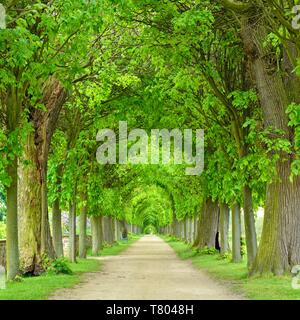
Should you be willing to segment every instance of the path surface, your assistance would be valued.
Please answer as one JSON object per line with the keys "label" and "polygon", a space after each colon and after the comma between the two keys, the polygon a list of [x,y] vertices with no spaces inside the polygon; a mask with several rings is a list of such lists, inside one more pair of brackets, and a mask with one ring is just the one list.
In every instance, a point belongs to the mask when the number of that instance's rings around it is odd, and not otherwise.
{"label": "path surface", "polygon": [[99,257],[105,263],[101,272],[89,273],[84,275],[83,282],[72,289],[65,289],[57,291],[51,299],[60,300],[78,299],[91,300],[174,300],[202,300],[217,299],[222,300],[226,299],[235,300],[241,298],[213,280],[204,272],[200,271],[194,267],[190,261],[180,260],[172,248],[157,236],[144,236],[121,254],[117,256]]}

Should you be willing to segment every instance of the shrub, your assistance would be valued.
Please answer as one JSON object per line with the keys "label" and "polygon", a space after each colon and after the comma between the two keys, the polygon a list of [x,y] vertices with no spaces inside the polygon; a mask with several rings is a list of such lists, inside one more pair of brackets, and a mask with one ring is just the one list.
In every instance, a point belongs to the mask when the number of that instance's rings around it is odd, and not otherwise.
{"label": "shrub", "polygon": [[240,240],[241,250],[241,255],[242,257],[245,256],[246,252],[246,243],[244,238],[242,236]]}
{"label": "shrub", "polygon": [[49,265],[47,269],[47,272],[53,274],[53,273],[58,274],[69,274],[69,275],[73,274],[73,272],[69,266],[69,265],[68,261],[64,258],[57,258],[56,260],[52,261]]}
{"label": "shrub", "polygon": [[210,248],[206,246],[204,248],[198,249],[198,253],[200,254],[207,255],[214,255],[218,253],[218,250],[214,248]]}
{"label": "shrub", "polygon": [[230,252],[226,252],[226,253],[219,255],[217,259],[220,260],[227,260],[231,261],[232,259],[232,254]]}

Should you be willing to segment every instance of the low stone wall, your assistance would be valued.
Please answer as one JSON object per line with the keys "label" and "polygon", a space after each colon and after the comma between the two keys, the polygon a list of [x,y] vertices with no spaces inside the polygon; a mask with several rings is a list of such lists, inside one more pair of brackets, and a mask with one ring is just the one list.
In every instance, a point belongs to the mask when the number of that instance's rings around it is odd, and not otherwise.
{"label": "low stone wall", "polygon": [[4,266],[5,268],[6,266],[6,240],[0,240],[0,265]]}
{"label": "low stone wall", "polygon": [[[0,265],[6,267],[6,240],[0,240]],[[63,243],[64,253],[65,257],[68,257],[68,246],[69,240],[68,236],[64,236],[63,239]],[[87,236],[87,248],[91,248],[92,244],[92,240],[91,236]],[[77,253],[78,255],[79,247],[79,237],[77,236],[76,247]]]}

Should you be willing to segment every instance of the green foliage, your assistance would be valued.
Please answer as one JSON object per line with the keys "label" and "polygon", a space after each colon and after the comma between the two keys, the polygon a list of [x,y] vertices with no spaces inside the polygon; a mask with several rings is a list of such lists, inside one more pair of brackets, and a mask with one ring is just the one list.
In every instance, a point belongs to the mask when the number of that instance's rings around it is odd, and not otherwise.
{"label": "green foliage", "polygon": [[221,254],[219,255],[217,259],[220,260],[224,260],[231,261],[232,259],[232,254],[229,252],[225,252],[227,253]]}
{"label": "green foliage", "polygon": [[47,273],[52,274],[65,274],[70,275],[74,273],[70,267],[70,263],[64,258],[58,258],[51,262],[47,269]]}
{"label": "green foliage", "polygon": [[6,239],[6,224],[4,222],[0,221],[0,239]]}
{"label": "green foliage", "polygon": [[243,258],[246,254],[246,243],[245,238],[241,237],[240,241],[241,251],[241,255]]}
{"label": "green foliage", "polygon": [[204,247],[205,248],[197,249],[197,252],[202,255],[214,255],[219,253],[219,251],[218,250],[214,248]]}
{"label": "green foliage", "polygon": [[291,177],[298,175],[300,175],[300,105],[298,104],[293,103],[288,107],[287,111],[290,120],[289,125],[290,126],[294,129],[295,134],[294,135],[294,147],[296,154],[296,156],[292,165],[292,170]]}

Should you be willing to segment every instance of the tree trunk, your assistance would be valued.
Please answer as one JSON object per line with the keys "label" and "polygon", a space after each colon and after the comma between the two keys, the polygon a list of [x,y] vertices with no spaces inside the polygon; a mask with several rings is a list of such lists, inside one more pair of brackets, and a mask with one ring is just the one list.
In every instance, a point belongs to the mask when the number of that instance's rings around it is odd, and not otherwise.
{"label": "tree trunk", "polygon": [[24,153],[24,158],[30,161],[30,165],[25,167],[24,165],[20,168],[21,184],[19,201],[20,209],[19,225],[21,226],[19,231],[20,245],[20,257],[21,267],[25,273],[39,274],[43,271],[42,258],[45,254],[50,259],[55,257],[55,253],[51,237],[48,214],[47,181],[47,166],[49,149],[51,141],[56,125],[59,114],[67,96],[66,92],[59,82],[54,77],[50,77],[43,87],[43,99],[40,101],[45,105],[45,110],[40,108],[31,108],[29,118],[35,132],[28,135]]}
{"label": "tree trunk", "polygon": [[182,221],[183,227],[183,239],[184,241],[188,241],[188,238],[187,234],[188,236],[187,223],[187,217]]}
{"label": "tree trunk", "polygon": [[19,185],[19,215],[18,219],[19,231],[20,268],[23,273],[40,274],[43,270],[41,247],[41,209],[42,205],[41,200],[41,193],[40,172],[36,165],[36,150],[34,142],[34,137],[31,132],[27,137],[27,142],[24,148],[24,158],[31,164],[27,165],[21,165],[19,168],[19,178],[20,176]]}
{"label": "tree trunk", "polygon": [[240,210],[240,206],[239,204],[235,204],[232,208],[232,257],[232,261],[236,263],[241,261],[241,225]]}
{"label": "tree trunk", "polygon": [[57,257],[61,257],[64,255],[63,250],[62,231],[61,211],[60,206],[59,199],[57,199],[53,202],[52,209],[52,223],[53,243],[55,251]]}
{"label": "tree trunk", "polygon": [[196,214],[195,213],[193,224],[193,238],[192,242],[194,243],[196,241],[197,235],[198,219]]}
{"label": "tree trunk", "polygon": [[102,219],[102,225],[103,241],[106,243],[108,243],[109,239],[108,238],[108,221],[107,216],[103,216]]}
{"label": "tree trunk", "polygon": [[114,224],[113,217],[111,216],[108,217],[109,232],[108,237],[109,235],[109,244],[113,245],[112,244],[114,243],[114,233],[115,235]]}
{"label": "tree trunk", "polygon": [[[275,274],[282,274],[290,271],[294,265],[300,264],[300,177],[295,177],[292,183],[289,179],[291,164],[295,154],[287,154],[283,152],[278,152],[279,159],[276,168],[277,175],[273,182],[268,184],[267,188],[265,212],[263,229],[260,243],[257,255],[251,270],[251,274],[259,274],[271,272]],[[258,11],[255,14],[255,19],[251,16],[244,16],[242,20],[242,37],[244,44],[245,51],[249,61],[249,66],[258,91],[263,114],[265,127],[271,127],[274,129],[283,131],[286,138],[292,141],[294,134],[292,130],[288,125],[289,121],[286,111],[287,106],[292,102],[290,97],[294,96],[292,93],[293,88],[285,87],[281,73],[277,70],[276,57],[272,48],[264,45],[267,34],[267,21],[262,12]]]}
{"label": "tree trunk", "polygon": [[80,215],[79,218],[79,257],[83,259],[85,259],[87,254],[86,245],[86,240],[87,220],[87,213],[86,198],[86,194],[84,194],[83,196],[82,194],[82,199],[84,202],[83,206],[81,209]]}
{"label": "tree trunk", "polygon": [[101,249],[102,245],[102,216],[93,216],[91,217],[91,221],[92,241],[92,254],[93,256],[97,256],[99,253]]}
{"label": "tree trunk", "polygon": [[42,167],[41,182],[41,255],[46,256],[52,260],[55,256],[55,252],[51,235],[49,220],[48,207],[48,201],[47,178],[47,165],[48,159],[44,159]]}
{"label": "tree trunk", "polygon": [[199,248],[203,248],[206,247],[211,248],[215,248],[216,242],[216,237],[218,232],[219,224],[219,208],[217,203],[213,202],[210,197],[203,206],[202,211],[198,220],[197,236],[194,245]]}
{"label": "tree trunk", "polygon": [[114,241],[118,241],[119,240],[118,237],[118,222],[117,218],[115,218],[113,219],[114,227]]}
{"label": "tree trunk", "polygon": [[252,197],[252,193],[251,189],[247,186],[246,185],[243,189],[244,203],[244,215],[245,233],[247,252],[247,264],[249,269],[250,269],[253,263],[256,256],[257,250],[257,237],[256,232],[254,215]]}
{"label": "tree trunk", "polygon": [[223,254],[227,253],[230,250],[229,247],[228,235],[229,231],[229,209],[227,204],[221,204],[220,207],[220,224],[219,228],[220,234],[220,245],[221,249],[220,253]]}
{"label": "tree trunk", "polygon": [[300,178],[295,178],[292,184],[289,179],[290,169],[290,162],[286,163],[280,162],[277,166],[277,171],[280,182],[274,182],[268,186],[264,220],[259,249],[250,274],[261,274],[270,272],[279,275],[289,272],[294,265],[300,265]]}
{"label": "tree trunk", "polygon": [[12,162],[7,169],[8,174],[11,180],[10,186],[6,188],[7,200],[6,235],[6,261],[7,265],[6,267],[8,280],[13,280],[19,272],[19,258],[18,235],[18,208],[17,204],[18,194],[18,177],[17,173],[18,161],[17,156]]}
{"label": "tree trunk", "polygon": [[74,193],[73,199],[70,201],[69,208],[69,258],[71,262],[76,262],[76,197]]}

